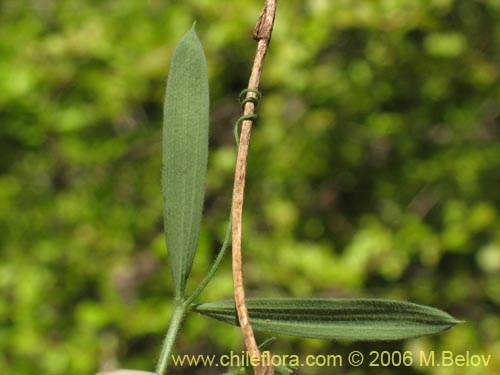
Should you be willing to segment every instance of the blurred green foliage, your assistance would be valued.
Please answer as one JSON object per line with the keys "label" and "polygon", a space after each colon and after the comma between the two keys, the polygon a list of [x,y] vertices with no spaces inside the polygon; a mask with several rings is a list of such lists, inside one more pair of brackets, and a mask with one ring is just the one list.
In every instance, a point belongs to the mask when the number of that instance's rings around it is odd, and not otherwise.
{"label": "blurred green foliage", "polygon": [[[249,164],[244,229],[245,272],[249,293],[255,296],[360,296],[395,298],[436,306],[467,322],[442,335],[396,343],[351,345],[343,343],[281,338],[272,351],[297,354],[344,353],[350,350],[446,350],[493,355],[489,368],[335,368],[335,374],[499,374],[500,366],[500,3],[496,0],[336,0],[280,1],[272,43],[263,75],[260,119],[254,129]],[[16,375],[41,374],[89,374],[100,369],[119,367],[151,369],[170,318],[172,289],[162,229],[160,177],[162,105],[166,75],[174,44],[195,20],[207,54],[211,85],[211,146],[206,207],[199,249],[193,270],[193,280],[202,280],[223,238],[229,207],[235,154],[231,128],[240,111],[236,97],[245,86],[256,46],[250,35],[263,2],[235,2],[215,0],[160,1],[3,0],[0,9],[0,373]],[[219,354],[242,348],[238,330],[194,315],[187,320],[178,342],[179,353]],[[228,260],[201,299],[205,301],[228,297],[233,293]],[[300,368],[300,374],[332,374],[329,368]],[[199,374],[211,374],[215,369],[200,369]]]}

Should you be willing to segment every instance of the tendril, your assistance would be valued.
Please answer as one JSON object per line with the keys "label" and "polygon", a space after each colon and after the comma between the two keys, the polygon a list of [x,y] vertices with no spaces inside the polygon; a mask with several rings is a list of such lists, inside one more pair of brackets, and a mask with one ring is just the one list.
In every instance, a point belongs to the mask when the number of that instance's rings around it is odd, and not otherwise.
{"label": "tendril", "polygon": [[[244,109],[245,105],[250,102],[257,106],[262,96],[259,90],[255,89],[248,88],[241,91],[239,97],[239,101],[241,105],[242,109]],[[237,146],[239,146],[239,128],[243,121],[248,120],[254,120],[258,118],[258,116],[255,112],[250,114],[245,114],[240,117],[236,122],[234,128],[234,134]],[[254,93],[257,96],[247,96],[248,92]]]}

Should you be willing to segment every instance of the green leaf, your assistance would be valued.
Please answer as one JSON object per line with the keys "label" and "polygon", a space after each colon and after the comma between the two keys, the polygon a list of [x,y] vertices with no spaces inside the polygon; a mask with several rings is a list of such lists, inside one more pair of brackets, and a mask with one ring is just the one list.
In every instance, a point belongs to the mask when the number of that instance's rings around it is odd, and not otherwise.
{"label": "green leaf", "polygon": [[209,108],[209,95],[207,66],[202,46],[193,27],[181,39],[175,49],[168,77],[164,111],[162,188],[164,221],[168,253],[173,279],[176,299],[184,298],[187,282],[197,247],[200,229],[206,179],[208,148]]}
{"label": "green leaf", "polygon": [[[247,303],[251,324],[254,329],[272,333],[311,338],[347,340],[364,340],[368,341],[385,340],[397,340],[438,333],[446,330],[459,322],[443,311],[430,307],[404,302],[375,299],[248,299]],[[235,306],[232,300],[201,304],[195,307],[196,312],[233,325],[238,325],[235,313]]]}

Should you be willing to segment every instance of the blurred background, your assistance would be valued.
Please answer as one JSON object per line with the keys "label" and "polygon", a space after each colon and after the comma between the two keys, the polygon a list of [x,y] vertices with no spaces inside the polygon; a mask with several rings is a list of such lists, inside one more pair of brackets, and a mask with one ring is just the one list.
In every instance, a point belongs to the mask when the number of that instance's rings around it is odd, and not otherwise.
{"label": "blurred background", "polygon": [[[260,118],[254,128],[250,154],[244,224],[244,257],[247,290],[251,296],[344,296],[401,299],[438,307],[467,322],[441,335],[401,342],[354,344],[280,337],[271,350],[281,354],[326,354],[378,350],[448,351],[492,356],[489,367],[301,368],[298,374],[410,374],[500,374],[500,2],[496,0],[289,0],[279,2],[275,30],[263,74]],[[190,288],[204,277],[222,241],[229,211],[235,153],[232,128],[240,113],[237,93],[246,86],[256,45],[250,36],[264,1],[180,0],[113,1],[73,0],[3,0],[0,9],[0,374],[83,375],[118,367],[152,370],[171,315],[172,286],[163,234],[160,184],[162,110],[166,76],[175,42],[197,21],[197,31],[207,53],[211,88],[211,144],[205,215]],[[243,349],[239,329],[193,315],[186,322],[177,343],[180,354],[222,354]],[[227,298],[233,293],[229,257],[199,301]],[[221,368],[174,368],[172,374],[221,374]]]}

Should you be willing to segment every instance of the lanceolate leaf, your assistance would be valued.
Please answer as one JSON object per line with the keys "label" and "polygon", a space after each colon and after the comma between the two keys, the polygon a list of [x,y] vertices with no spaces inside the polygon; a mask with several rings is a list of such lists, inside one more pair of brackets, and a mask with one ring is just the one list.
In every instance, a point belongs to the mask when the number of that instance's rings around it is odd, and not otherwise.
{"label": "lanceolate leaf", "polygon": [[[437,309],[412,303],[375,299],[248,299],[247,303],[251,324],[254,329],[272,333],[311,338],[347,340],[364,340],[368,341],[383,340],[396,340],[443,332],[459,322],[448,314]],[[234,302],[230,300],[202,304],[195,307],[196,312],[233,325],[237,325]]]}
{"label": "lanceolate leaf", "polygon": [[209,109],[209,93],[206,61],[202,46],[193,27],[180,40],[174,52],[168,77],[164,111],[162,188],[164,219],[167,246],[174,285],[176,298],[183,298],[185,290],[198,242],[203,205],[206,177],[208,145]]}

